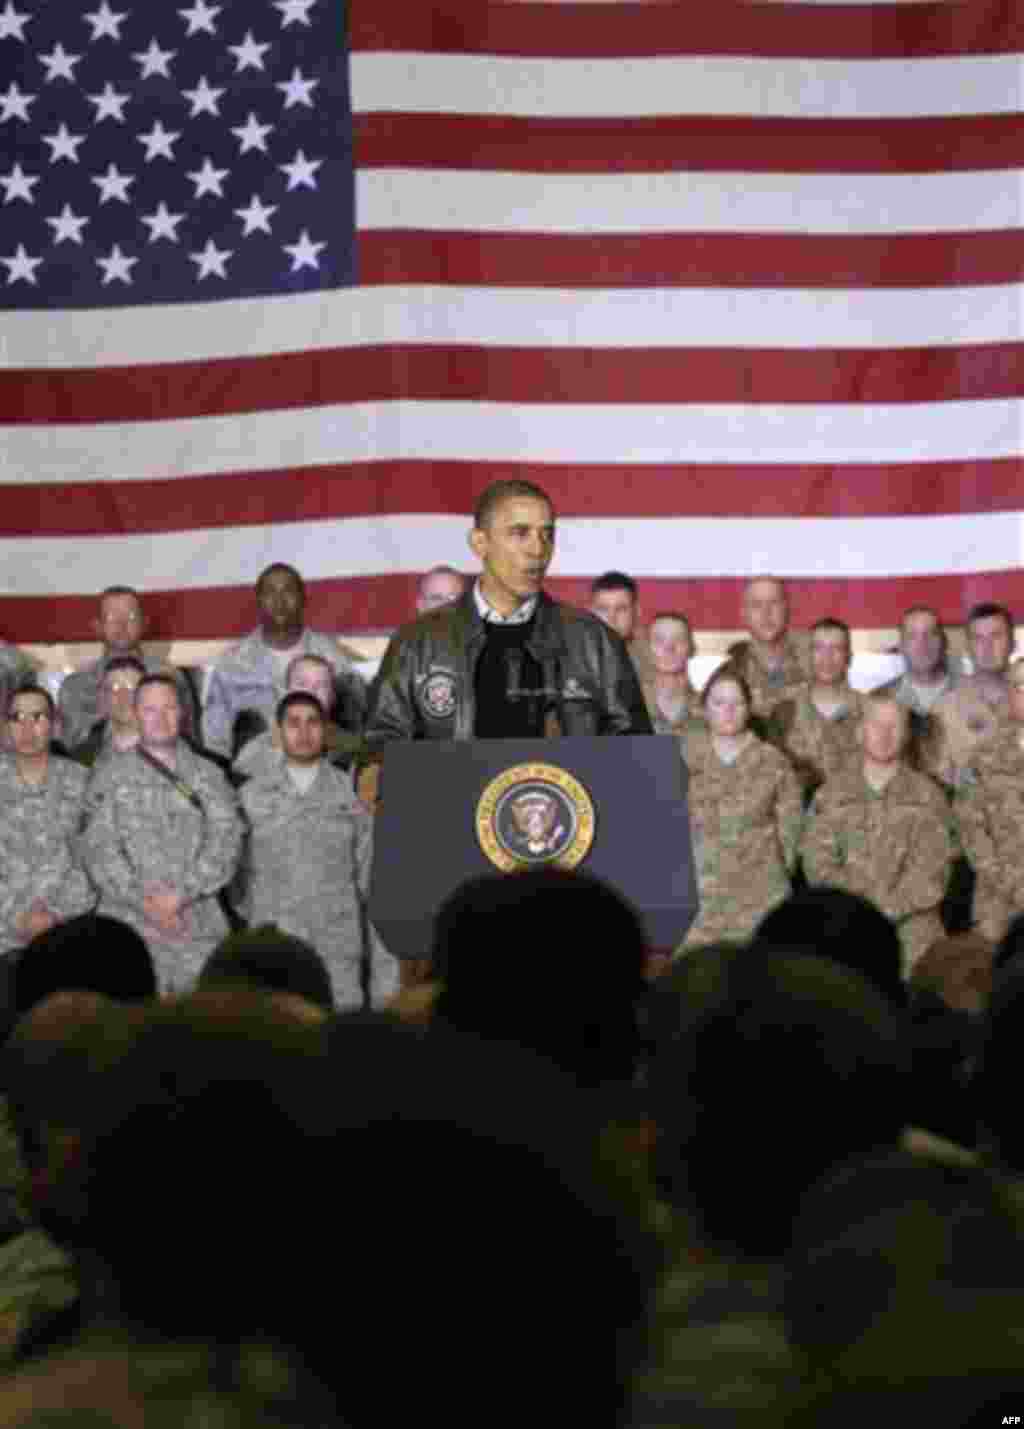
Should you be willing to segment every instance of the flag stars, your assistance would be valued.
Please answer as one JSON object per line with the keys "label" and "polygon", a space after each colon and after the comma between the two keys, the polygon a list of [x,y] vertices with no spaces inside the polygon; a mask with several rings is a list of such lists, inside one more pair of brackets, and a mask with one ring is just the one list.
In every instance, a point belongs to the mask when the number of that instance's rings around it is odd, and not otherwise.
{"label": "flag stars", "polygon": [[7,281],[8,286],[22,279],[32,285],[37,285],[38,280],[35,275],[35,270],[43,261],[42,257],[33,257],[28,254],[23,244],[19,243],[15,254],[10,257],[2,257],[0,261],[8,268]]}
{"label": "flag stars", "polygon": [[130,203],[127,192],[128,188],[135,180],[133,175],[126,175],[119,172],[112,162],[108,167],[106,174],[93,176],[90,181],[100,189],[100,204],[115,200],[125,203]]}
{"label": "flag stars", "polygon": [[327,245],[325,241],[315,243],[311,240],[307,230],[303,229],[296,244],[282,245],[284,251],[291,255],[292,263],[290,272],[294,273],[307,267],[315,271],[319,271],[319,254]]}
{"label": "flag stars", "polygon": [[189,9],[179,9],[178,14],[187,22],[186,38],[201,32],[205,32],[211,35],[215,35],[216,31],[214,23],[215,17],[221,12],[222,6],[209,6],[202,0],[196,0],[196,4]]}
{"label": "flag stars", "polygon": [[174,157],[172,146],[182,136],[180,131],[173,132],[165,130],[160,120],[156,120],[151,130],[146,134],[137,135],[137,141],[144,145],[146,149],[145,159],[147,163],[158,157],[162,157],[173,161]]}
{"label": "flag stars", "polygon": [[64,50],[63,45],[58,42],[48,54],[40,54],[39,59],[47,71],[45,81],[49,83],[57,79],[65,79],[74,82],[73,68],[83,57],[79,54],[70,54]]}
{"label": "flag stars", "polygon": [[300,187],[306,187],[312,190],[316,189],[317,183],[314,177],[316,170],[322,166],[323,160],[319,159],[313,160],[305,159],[304,150],[299,149],[291,163],[276,166],[288,176],[287,191],[290,192]]}
{"label": "flag stars", "polygon": [[246,237],[257,231],[261,231],[270,234],[270,218],[277,210],[277,205],[264,206],[257,195],[252,195],[248,207],[234,210],[235,215],[243,220],[244,227],[242,237]]}
{"label": "flag stars", "polygon": [[197,264],[196,280],[202,280],[209,276],[216,276],[226,280],[226,263],[233,255],[234,250],[219,250],[210,238],[201,252],[190,253],[189,258]]}
{"label": "flag stars", "polygon": [[168,210],[165,202],[162,199],[157,209],[152,214],[140,216],[140,221],[150,229],[149,239],[150,243],[163,239],[173,242],[179,242],[180,238],[177,232],[177,226],[185,217],[184,213],[173,214]]}
{"label": "flag stars", "polygon": [[50,225],[54,231],[53,241],[55,245],[65,241],[70,241],[79,245],[83,244],[82,231],[89,222],[88,218],[75,215],[66,202],[59,215],[46,218],[46,223]]}
{"label": "flag stars", "polygon": [[29,122],[28,108],[35,100],[37,96],[22,91],[16,83],[12,81],[6,93],[0,95],[0,123],[16,118],[25,122]]}
{"label": "flag stars", "polygon": [[140,259],[122,253],[119,245],[115,244],[107,258],[96,259],[97,266],[103,270],[103,287],[115,281],[130,285],[132,281],[131,269]]}
{"label": "flag stars", "polygon": [[225,88],[215,88],[210,86],[205,76],[201,76],[197,88],[190,90],[182,90],[183,96],[190,101],[191,107],[189,118],[195,118],[201,113],[206,112],[219,118],[219,101],[226,91]]}
{"label": "flag stars", "polygon": [[223,197],[222,183],[229,173],[228,169],[219,170],[214,168],[210,157],[205,157],[201,171],[189,171],[186,176],[195,184],[195,192],[193,197],[197,199],[207,193]]}
{"label": "flag stars", "polygon": [[9,203],[17,199],[33,204],[32,188],[40,181],[39,177],[27,174],[21,169],[20,163],[16,162],[10,172],[4,176],[0,176],[0,186],[4,187],[5,191],[4,204]]}
{"label": "flag stars", "polygon": [[255,114],[250,112],[245,125],[238,127],[233,127],[231,131],[240,141],[240,154],[244,154],[250,150],[255,149],[263,152],[267,152],[266,136],[272,131],[274,126],[270,125],[260,125]]}
{"label": "flag stars", "polygon": [[284,110],[297,105],[302,105],[310,108],[314,108],[311,94],[313,89],[319,85],[319,79],[304,79],[299,69],[295,67],[290,80],[276,83],[275,87],[284,93]]}
{"label": "flag stars", "polygon": [[97,11],[84,13],[83,19],[92,26],[91,43],[105,36],[120,41],[120,26],[127,17],[128,12],[113,12],[107,0],[103,0]]}
{"label": "flag stars", "polygon": [[226,47],[236,58],[236,75],[249,68],[264,70],[263,54],[272,47],[269,43],[261,44],[256,42],[250,29],[246,34],[241,44]]}
{"label": "flag stars", "polygon": [[152,38],[147,51],[134,53],[132,57],[140,66],[140,79],[145,79],[157,75],[170,79],[169,63],[176,56],[177,50],[161,50],[155,38]]}
{"label": "flag stars", "polygon": [[131,97],[129,94],[116,92],[109,80],[101,93],[86,96],[89,102],[96,106],[96,112],[93,123],[98,124],[108,118],[112,118],[118,122],[125,123],[123,109]]}
{"label": "flag stars", "polygon": [[281,27],[286,28],[293,23],[299,23],[308,27],[312,24],[307,15],[316,0],[274,0],[274,7],[281,12]]}
{"label": "flag stars", "polygon": [[77,149],[85,141],[86,135],[74,135],[69,133],[66,124],[62,122],[54,134],[41,136],[42,142],[51,148],[50,160],[51,164],[56,163],[61,159],[65,159],[76,164],[80,162]]}
{"label": "flag stars", "polygon": [[0,14],[0,39],[13,38],[25,42],[24,26],[32,18],[28,12],[16,12],[12,0],[8,0]]}

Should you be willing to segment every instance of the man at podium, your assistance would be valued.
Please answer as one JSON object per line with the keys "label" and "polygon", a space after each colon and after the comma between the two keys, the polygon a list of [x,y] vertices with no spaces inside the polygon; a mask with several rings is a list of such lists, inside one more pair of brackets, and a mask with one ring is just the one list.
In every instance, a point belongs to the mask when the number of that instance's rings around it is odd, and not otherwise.
{"label": "man at podium", "polygon": [[491,483],[477,503],[468,544],[483,566],[478,578],[456,603],[428,612],[394,634],[371,692],[365,734],[371,757],[390,741],[416,739],[531,738],[552,735],[644,734],[653,732],[632,662],[620,637],[596,617],[552,599],[541,588],[554,551],[555,515],[550,499],[540,487],[520,479]]}

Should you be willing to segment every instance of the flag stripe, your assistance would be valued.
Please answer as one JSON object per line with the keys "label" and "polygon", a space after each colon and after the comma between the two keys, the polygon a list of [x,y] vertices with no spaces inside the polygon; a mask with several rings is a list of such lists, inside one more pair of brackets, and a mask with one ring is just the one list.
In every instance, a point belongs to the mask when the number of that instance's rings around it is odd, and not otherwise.
{"label": "flag stripe", "polygon": [[[160,533],[169,529],[197,530],[397,515],[414,508],[425,515],[464,512],[465,525],[482,482],[509,474],[508,464],[410,460],[275,470],[233,471],[217,476],[96,483],[31,484],[0,486],[0,537],[99,537],[113,532]],[[656,518],[766,518],[902,516],[912,512],[922,517],[1017,510],[1024,490],[1024,458],[980,462],[847,466],[837,484],[833,466],[686,465],[566,467],[516,464],[515,475],[543,486],[563,517],[591,515]]]}

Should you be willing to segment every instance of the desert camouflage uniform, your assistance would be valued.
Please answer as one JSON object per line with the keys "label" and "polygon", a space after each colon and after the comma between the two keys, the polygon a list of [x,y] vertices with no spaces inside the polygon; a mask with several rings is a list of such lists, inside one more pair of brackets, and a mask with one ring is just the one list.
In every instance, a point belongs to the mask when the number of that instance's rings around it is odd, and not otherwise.
{"label": "desert camouflage uniform", "polygon": [[935,727],[928,749],[924,767],[952,787],[958,787],[968,770],[973,766],[975,751],[996,738],[1009,724],[1007,702],[994,706],[982,697],[971,677],[966,677],[932,707],[931,721]]}
{"label": "desert camouflage uniform", "polygon": [[371,870],[373,819],[355,799],[350,776],[322,760],[315,781],[305,794],[297,789],[283,761],[275,770],[246,782],[239,794],[250,826],[241,877],[244,913],[253,927],[267,922],[312,944],[328,966],[338,1009],[359,1008],[363,1002],[361,980],[364,961],[369,960],[371,1002],[378,1006],[398,990],[398,965],[367,920],[364,907]]}
{"label": "desert camouflage uniform", "polygon": [[978,932],[995,943],[1002,939],[1012,916],[1024,911],[1024,729],[1010,724],[991,742],[975,752],[969,779],[959,789],[955,805],[964,849],[976,875],[972,918]]}
{"label": "desert camouflage uniform", "polygon": [[810,883],[831,885],[868,898],[895,923],[902,944],[904,977],[935,940],[945,935],[938,909],[945,891],[954,850],[949,812],[944,794],[930,777],[902,765],[880,794],[871,787],[864,776],[862,764],[850,766],[825,783],[815,795],[801,845],[804,871]]}
{"label": "desert camouflage uniform", "polygon": [[[96,771],[86,791],[86,826],[80,842],[84,861],[100,893],[99,911],[133,925],[148,942],[162,991],[191,984],[204,961],[230,929],[216,895],[232,878],[240,856],[243,827],[236,799],[221,770],[178,740],[176,775],[201,798],[201,811],[161,773],[147,764],[135,750],[113,757]],[[184,896],[187,934],[174,939],[145,920],[142,901],[148,888],[159,883]]]}
{"label": "desert camouflage uniform", "polygon": [[657,702],[657,694],[655,680],[653,676],[641,682],[641,688],[655,734],[667,733],[686,734],[695,721],[704,723],[704,714],[700,693],[689,687],[675,719],[669,719],[661,710]]}
{"label": "desert camouflage uniform", "polygon": [[[226,756],[231,756],[235,720],[241,712],[255,712],[269,728],[279,702],[286,692],[283,668],[274,660],[274,654],[257,629],[222,655],[210,672],[205,695],[202,726],[204,742],[209,749]],[[300,639],[289,653],[289,661],[302,655],[316,655],[326,659],[334,670],[339,694],[339,719],[348,726],[359,727],[365,707],[366,695],[364,681],[332,636],[305,628]]]}
{"label": "desert camouflage uniform", "polygon": [[[67,676],[60,685],[59,706],[62,723],[61,736],[67,748],[80,744],[88,738],[97,722],[101,720],[100,700],[102,680],[108,663],[114,656],[104,656],[92,664]],[[174,675],[183,711],[182,733],[188,733],[198,729],[196,706],[192,689],[184,673],[155,656],[140,656],[148,673],[168,673]]]}
{"label": "desert camouflage uniform", "polygon": [[827,779],[835,776],[846,764],[860,755],[857,732],[863,710],[862,696],[847,685],[837,692],[842,698],[843,704],[835,714],[825,717],[813,702],[809,685],[794,701],[783,745],[806,789],[811,792]]}
{"label": "desert camouflage uniform", "polygon": [[90,911],[96,899],[76,852],[74,841],[80,823],[87,774],[73,761],[50,755],[45,783],[35,788],[19,779],[13,755],[0,758],[0,948],[9,949],[25,943],[14,925],[36,899],[42,899],[57,918],[63,920]]}
{"label": "desert camouflage uniform", "polygon": [[690,741],[685,756],[690,770],[689,802],[700,903],[699,913],[684,942],[683,949],[720,940],[743,940],[749,936],[765,914],[788,895],[802,820],[801,786],[786,758],[777,749],[752,737],[732,765],[721,762],[709,737]]}
{"label": "desert camouflage uniform", "polygon": [[[785,711],[792,711],[792,704],[807,685],[809,672],[806,661],[795,637],[791,634],[785,637],[782,664],[776,669],[767,669],[758,658],[754,644],[750,639],[730,645],[726,665],[744,677],[750,688],[752,700],[752,714],[757,732],[774,741],[782,740],[786,731]],[[773,718],[780,706],[782,712]]]}

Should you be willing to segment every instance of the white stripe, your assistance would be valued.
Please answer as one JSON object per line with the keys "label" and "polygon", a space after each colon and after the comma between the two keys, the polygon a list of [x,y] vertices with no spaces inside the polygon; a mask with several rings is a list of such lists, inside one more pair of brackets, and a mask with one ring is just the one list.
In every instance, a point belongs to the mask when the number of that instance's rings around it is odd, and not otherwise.
{"label": "white stripe", "polygon": [[85,424],[52,428],[13,426],[0,428],[0,482],[23,485],[51,482],[112,482],[385,460],[410,460],[649,464],[676,463],[865,463],[945,461],[1017,457],[1024,451],[1024,400],[993,400],[914,404],[606,405],[445,402],[392,402],[338,405],[173,422]]}
{"label": "white stripe", "polygon": [[808,119],[865,119],[1014,113],[1022,106],[1021,55],[848,60],[755,58],[718,56],[587,59],[552,59],[397,52],[361,52],[351,57],[353,111],[517,116],[531,118],[624,118],[684,115]]}
{"label": "white stripe", "polygon": [[[700,578],[754,575],[769,568],[782,577],[877,578],[1009,570],[1024,564],[1024,514],[1013,512],[970,516],[843,519],[711,519],[563,520],[558,527],[558,552],[550,574],[580,577],[611,568],[627,568],[640,578]],[[4,591],[53,595],[92,594],[109,582],[110,574],[141,590],[198,589],[215,584],[251,586],[253,573],[272,561],[286,561],[300,568],[307,580],[418,572],[440,561],[465,566],[468,516],[421,515],[300,523],[268,527],[82,539],[0,540],[0,564]]]}
{"label": "white stripe", "polygon": [[881,235],[1016,229],[1024,223],[1024,170],[883,175],[722,173],[693,172],[567,175],[420,169],[364,169],[356,174],[356,204],[360,229],[447,230],[489,233],[571,233],[595,235],[658,233],[716,233]]}
{"label": "white stripe", "polygon": [[935,347],[1020,341],[1024,335],[1024,284],[915,289],[649,288],[597,290],[423,286],[390,286],[254,301],[123,309],[111,316],[98,312],[6,312],[0,332],[0,367],[47,369],[151,364],[389,344],[538,348],[846,348]]}

